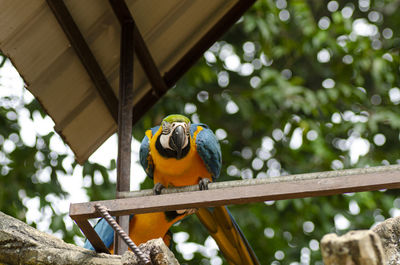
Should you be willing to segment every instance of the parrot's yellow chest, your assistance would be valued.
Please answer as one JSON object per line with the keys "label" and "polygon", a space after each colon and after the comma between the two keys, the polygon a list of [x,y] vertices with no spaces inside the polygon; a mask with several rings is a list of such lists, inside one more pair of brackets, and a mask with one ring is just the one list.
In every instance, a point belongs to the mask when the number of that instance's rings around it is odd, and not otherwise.
{"label": "parrot's yellow chest", "polygon": [[[130,237],[137,246],[148,241],[149,240],[162,237],[164,241],[167,246],[171,245],[169,241],[170,241],[169,236],[167,233],[170,227],[176,222],[184,218],[188,214],[177,215],[174,219],[168,220],[166,217],[164,212],[155,212],[153,213],[137,214],[133,216],[131,220],[130,219],[129,232]],[[113,254],[113,246],[112,244],[109,251]]]}
{"label": "parrot's yellow chest", "polygon": [[194,137],[190,139],[190,149],[186,156],[180,159],[172,158],[167,158],[160,155],[156,148],[156,140],[161,131],[157,132],[151,139],[150,144],[150,153],[153,161],[154,169],[153,177],[154,179],[154,183],[161,183],[164,187],[173,186],[179,187],[180,186],[196,185],[202,177],[212,180],[212,176],[208,171],[203,161],[197,152],[195,141],[196,134],[202,130],[200,126],[199,129],[194,133]]}

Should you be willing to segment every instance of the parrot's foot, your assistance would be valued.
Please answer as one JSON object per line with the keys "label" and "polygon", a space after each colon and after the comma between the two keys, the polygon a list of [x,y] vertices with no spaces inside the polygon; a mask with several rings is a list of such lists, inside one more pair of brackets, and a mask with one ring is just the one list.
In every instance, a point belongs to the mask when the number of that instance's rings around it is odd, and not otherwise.
{"label": "parrot's foot", "polygon": [[199,187],[199,189],[202,190],[208,190],[208,184],[212,182],[207,178],[200,178],[199,183],[198,181]]}
{"label": "parrot's foot", "polygon": [[153,188],[153,194],[156,195],[160,195],[162,190],[163,189],[165,188],[164,185],[163,185],[160,183],[156,183]]}

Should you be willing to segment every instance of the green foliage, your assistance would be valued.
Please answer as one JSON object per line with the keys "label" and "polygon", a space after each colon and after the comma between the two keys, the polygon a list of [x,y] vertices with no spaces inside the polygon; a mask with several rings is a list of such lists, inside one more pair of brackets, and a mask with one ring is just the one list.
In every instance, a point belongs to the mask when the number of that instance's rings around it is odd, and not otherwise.
{"label": "green foliage", "polygon": [[[134,138],[141,140],[146,129],[160,123],[161,119],[170,113],[181,113],[191,117],[192,121],[207,123],[219,137],[223,154],[223,168],[220,180],[269,177],[280,175],[399,163],[400,152],[397,147],[399,143],[400,117],[398,113],[400,100],[399,68],[400,18],[397,1],[378,0],[374,1],[258,0],[233,28],[207,51],[204,56],[134,127]],[[382,191],[241,205],[229,207],[263,264],[322,264],[317,242],[328,232],[344,233],[350,229],[365,229],[398,213],[400,207],[399,192],[395,190]],[[50,197],[65,198],[66,194],[59,182],[60,173],[72,174],[77,165],[66,166],[66,154],[57,154],[49,148],[52,135],[37,135],[34,147],[27,146],[21,139],[16,113],[23,107],[28,109],[31,119],[34,113],[44,114],[36,100],[25,106],[17,105],[14,98],[2,98],[0,106],[0,185],[7,189],[0,189],[0,210],[24,220],[27,209],[23,201],[27,198],[39,197],[42,212],[49,208],[52,215],[51,231],[60,232],[66,241],[72,242],[79,231],[75,225],[72,230],[63,223],[63,217],[54,208]],[[91,185],[84,186],[90,200],[106,199],[114,197],[114,185],[109,176],[111,170],[115,169],[115,160],[106,166],[88,162],[83,167],[83,176]],[[173,228],[174,232],[184,231],[190,234],[187,241],[203,245],[208,236],[196,217],[189,217]],[[210,260],[204,250],[199,247],[187,264],[209,264]],[[44,181],[39,176],[44,169],[50,177]],[[3,148],[6,141],[15,145],[14,149]],[[141,188],[151,188],[151,181],[146,180]],[[184,260],[176,243],[176,253],[180,260]],[[96,174],[103,180],[96,182]],[[5,64],[0,57],[0,65]]]}
{"label": "green foliage", "polygon": [[[398,106],[399,80],[399,13],[393,11],[398,2],[383,1],[329,2],[330,12],[325,1],[265,1],[258,1],[226,35],[209,49],[205,55],[150,112],[133,130],[143,135],[144,129],[157,124],[163,116],[169,113],[184,113],[196,121],[207,123],[220,136],[223,155],[223,167],[221,180],[262,177],[356,167],[373,166],[398,162],[399,124]],[[263,264],[289,264],[293,262],[316,263],[322,259],[314,242],[330,232],[343,233],[350,229],[368,228],[394,213],[393,201],[399,196],[397,191],[360,193],[322,198],[310,198],[275,202],[271,205],[257,204],[230,207]],[[194,217],[182,222],[175,230],[186,231],[191,235],[188,241],[203,243],[207,236]],[[198,264],[202,256],[196,255],[188,264]],[[283,258],[275,253],[280,250],[284,252]],[[361,151],[363,145],[367,150]]]}

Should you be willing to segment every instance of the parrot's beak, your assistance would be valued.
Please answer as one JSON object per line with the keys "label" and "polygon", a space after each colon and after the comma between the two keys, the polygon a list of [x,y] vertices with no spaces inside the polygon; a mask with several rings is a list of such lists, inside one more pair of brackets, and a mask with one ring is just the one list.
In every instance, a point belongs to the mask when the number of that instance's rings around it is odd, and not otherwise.
{"label": "parrot's beak", "polygon": [[179,125],[174,130],[171,135],[169,143],[172,148],[177,152],[177,159],[180,159],[182,155],[182,151],[185,141],[185,137],[186,137],[184,127]]}

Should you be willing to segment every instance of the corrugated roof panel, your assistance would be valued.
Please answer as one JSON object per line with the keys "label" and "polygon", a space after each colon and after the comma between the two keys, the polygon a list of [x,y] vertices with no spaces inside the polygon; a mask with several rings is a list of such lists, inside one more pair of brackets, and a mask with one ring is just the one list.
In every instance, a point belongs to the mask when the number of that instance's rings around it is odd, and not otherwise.
{"label": "corrugated roof panel", "polygon": [[[16,0],[14,1],[1,1],[0,6],[0,48],[12,61],[27,84],[29,89],[41,103],[48,114],[54,120],[56,130],[70,146],[79,162],[84,162],[116,129],[116,124],[96,89],[94,84],[47,3],[43,0],[28,1]],[[240,1],[236,0],[217,0],[213,1],[191,0],[135,0],[127,1],[136,23],[161,74],[169,72],[209,31],[233,7]],[[114,94],[118,95],[119,78],[120,26],[108,1],[88,0],[69,0],[64,2],[111,86]],[[141,101],[151,87],[138,61],[135,59],[134,72],[134,103]]]}

